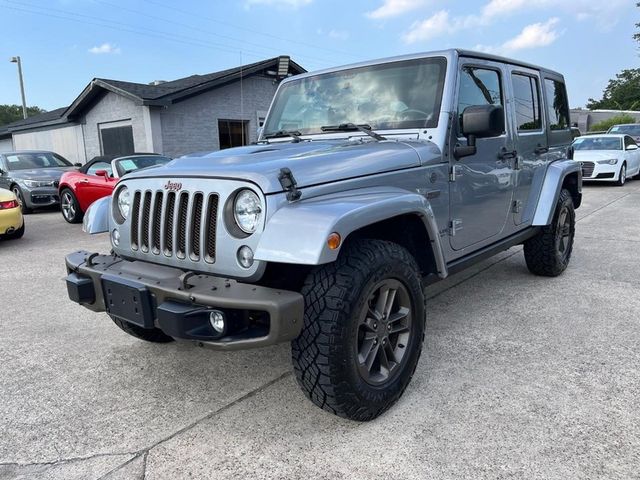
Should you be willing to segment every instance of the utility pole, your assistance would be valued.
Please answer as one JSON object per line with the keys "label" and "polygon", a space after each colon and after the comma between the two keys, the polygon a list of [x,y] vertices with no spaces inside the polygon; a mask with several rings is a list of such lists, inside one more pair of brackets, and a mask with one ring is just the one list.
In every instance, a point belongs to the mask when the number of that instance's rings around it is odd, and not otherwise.
{"label": "utility pole", "polygon": [[17,63],[19,78],[20,87],[21,93],[22,104],[23,114],[23,118],[26,119],[27,117],[27,110],[25,94],[24,88],[23,77],[21,62],[20,56],[15,56],[10,59],[10,63]]}

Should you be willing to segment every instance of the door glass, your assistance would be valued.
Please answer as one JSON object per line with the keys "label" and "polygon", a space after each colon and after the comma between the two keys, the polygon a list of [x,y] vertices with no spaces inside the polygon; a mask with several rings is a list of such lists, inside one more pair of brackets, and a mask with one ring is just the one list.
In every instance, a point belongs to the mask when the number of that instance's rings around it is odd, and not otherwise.
{"label": "door glass", "polygon": [[469,66],[463,68],[461,72],[458,100],[458,113],[461,126],[463,110],[467,107],[477,105],[502,105],[502,91],[499,72],[493,70]]}
{"label": "door glass", "polygon": [[539,93],[538,82],[536,78],[519,74],[513,74],[512,78],[516,116],[518,131],[540,130],[542,128],[540,107],[539,102]]}
{"label": "door glass", "polygon": [[95,171],[101,170],[105,170],[108,172],[109,176],[112,176],[112,167],[110,163],[102,162],[96,162],[88,168],[87,173],[89,175],[96,175]]}
{"label": "door glass", "polygon": [[565,87],[563,83],[549,79],[544,79],[547,101],[547,109],[549,120],[549,125],[551,130],[561,130],[569,128],[569,112],[568,101]]}

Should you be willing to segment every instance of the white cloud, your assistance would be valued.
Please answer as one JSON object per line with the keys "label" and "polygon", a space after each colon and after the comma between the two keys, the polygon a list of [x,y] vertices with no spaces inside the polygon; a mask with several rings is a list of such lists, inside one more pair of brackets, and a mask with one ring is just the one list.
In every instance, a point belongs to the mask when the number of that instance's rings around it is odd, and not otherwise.
{"label": "white cloud", "polygon": [[425,4],[427,0],[384,0],[381,6],[374,10],[366,13],[366,16],[373,19],[381,19],[400,15],[418,8]]}
{"label": "white cloud", "polygon": [[472,15],[457,17],[451,17],[447,10],[441,10],[424,20],[414,22],[402,36],[405,43],[410,44],[420,41],[424,41],[445,34],[452,34],[460,30],[477,26],[481,24],[481,18]]}
{"label": "white cloud", "polygon": [[503,49],[507,51],[513,51],[547,46],[553,43],[559,38],[560,34],[555,28],[560,19],[554,17],[543,23],[535,23],[527,26],[515,37],[507,41],[503,45]]}
{"label": "white cloud", "polygon": [[525,26],[518,35],[500,45],[494,46],[479,44],[474,47],[475,50],[487,53],[504,54],[509,54],[519,50],[537,48],[547,46],[552,44],[561,36],[562,32],[559,32],[556,28],[560,20],[554,17],[543,23],[536,23]]}
{"label": "white cloud", "polygon": [[248,8],[254,5],[262,5],[278,7],[286,7],[295,9],[311,4],[313,0],[245,0],[245,7]]}
{"label": "white cloud", "polygon": [[92,47],[87,51],[93,54],[121,54],[121,49],[115,45],[110,43],[104,43],[101,45]]}

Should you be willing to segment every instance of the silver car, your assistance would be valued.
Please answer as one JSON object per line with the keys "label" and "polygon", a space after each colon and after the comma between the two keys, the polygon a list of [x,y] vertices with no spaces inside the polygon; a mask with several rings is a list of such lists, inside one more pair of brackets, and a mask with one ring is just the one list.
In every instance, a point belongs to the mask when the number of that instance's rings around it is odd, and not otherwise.
{"label": "silver car", "polygon": [[61,176],[64,172],[76,169],[81,164],[73,164],[58,154],[48,151],[17,151],[0,153],[0,188],[5,188],[13,191],[17,198],[23,213],[30,213],[34,208],[45,207],[59,204],[58,185]]}

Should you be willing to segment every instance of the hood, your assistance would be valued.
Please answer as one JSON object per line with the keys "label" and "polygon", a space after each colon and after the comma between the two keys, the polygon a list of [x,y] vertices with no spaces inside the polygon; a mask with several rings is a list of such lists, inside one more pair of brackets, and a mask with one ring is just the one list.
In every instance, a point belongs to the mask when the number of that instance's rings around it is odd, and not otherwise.
{"label": "hood", "polygon": [[77,167],[57,167],[53,168],[41,168],[26,170],[16,170],[10,171],[11,177],[15,179],[31,180],[50,181],[59,180],[62,174],[68,171],[77,170]]}
{"label": "hood", "polygon": [[614,158],[619,158],[622,152],[621,150],[576,150],[574,153],[574,160],[579,161],[591,161],[595,162],[599,160],[602,160]]}
{"label": "hood", "polygon": [[221,177],[248,180],[258,185],[264,193],[275,193],[283,190],[278,178],[281,168],[290,168],[299,188],[319,184],[372,174],[419,166],[421,161],[416,149],[424,150],[424,141],[413,146],[408,143],[393,141],[327,140],[321,141],[286,142],[246,146],[209,153],[196,154],[179,158],[165,165],[145,171],[131,172],[126,179],[157,177],[172,178],[203,176],[211,178]]}

